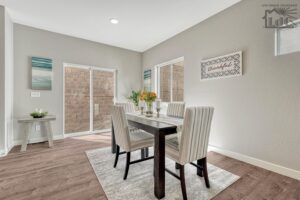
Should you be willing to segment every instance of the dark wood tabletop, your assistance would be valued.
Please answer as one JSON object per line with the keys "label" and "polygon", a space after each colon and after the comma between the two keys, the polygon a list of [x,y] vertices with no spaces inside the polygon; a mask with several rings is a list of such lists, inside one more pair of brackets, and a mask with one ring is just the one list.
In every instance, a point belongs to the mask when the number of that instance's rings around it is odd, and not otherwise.
{"label": "dark wood tabletop", "polygon": [[177,127],[177,126],[170,124],[162,122],[154,121],[146,118],[142,118],[137,116],[131,115],[126,115],[127,119],[130,126],[134,126],[135,127],[143,130],[153,134],[157,133],[159,131],[164,133],[165,135],[172,134],[176,133]]}

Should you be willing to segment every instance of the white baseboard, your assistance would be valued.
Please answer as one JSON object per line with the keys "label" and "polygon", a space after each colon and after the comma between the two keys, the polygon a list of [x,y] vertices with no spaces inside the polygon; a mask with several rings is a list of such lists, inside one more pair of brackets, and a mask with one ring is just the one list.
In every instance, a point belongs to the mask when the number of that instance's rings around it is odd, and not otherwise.
{"label": "white baseboard", "polygon": [[300,171],[299,171],[285,167],[272,163],[268,162],[258,159],[245,155],[227,150],[217,147],[209,145],[209,149],[207,150],[216,152],[232,158],[257,166],[274,172],[280,174],[299,180],[300,180]]}
{"label": "white baseboard", "polygon": [[7,152],[6,150],[6,155],[11,151],[14,146],[14,143],[12,143],[8,148]]}
{"label": "white baseboard", "polygon": [[0,152],[0,157],[5,157],[10,151],[14,146],[15,145],[11,145],[7,148],[9,149],[1,149]]}
{"label": "white baseboard", "polygon": [[[14,140],[13,145],[11,145],[8,149],[4,150],[6,149],[1,149],[0,152],[0,157],[3,157],[7,155],[14,146],[21,145],[23,141],[24,140]],[[48,141],[47,137],[41,137],[37,138],[33,138],[29,140],[29,143],[37,143],[41,142]],[[57,140],[64,139],[64,136],[62,135],[55,135],[54,137],[53,135],[53,140]]]}
{"label": "white baseboard", "polygon": [[6,151],[3,149],[1,149],[0,152],[0,157],[3,157],[7,155]]}
{"label": "white baseboard", "polygon": [[[40,137],[38,138],[33,138],[29,140],[29,143],[36,143],[48,141],[47,137]],[[53,135],[53,140],[57,140],[64,139],[64,136],[62,135],[55,135],[54,137]],[[15,140],[14,142],[14,146],[19,145],[21,145],[23,141],[24,140]]]}
{"label": "white baseboard", "polygon": [[[231,151],[217,147],[210,145],[209,145],[208,149],[209,151],[213,151],[221,154],[241,161],[269,170],[295,179],[300,180],[300,171],[299,171],[285,167],[272,163],[255,158],[245,155]],[[40,142],[47,141],[47,137],[42,137],[38,138],[34,138],[29,141],[29,143],[36,143]],[[55,135],[52,139],[57,140],[64,139],[64,135]],[[0,157],[6,156],[9,151],[6,152],[5,150],[0,150]],[[15,139],[13,147],[14,146],[22,144],[22,140],[16,140]]]}
{"label": "white baseboard", "polygon": [[81,132],[73,133],[64,134],[65,139],[66,138],[71,137],[75,137],[88,135],[92,135],[97,133],[101,133],[99,134],[104,133],[111,132],[111,129],[103,129],[105,130],[95,131],[90,132],[92,131]]}

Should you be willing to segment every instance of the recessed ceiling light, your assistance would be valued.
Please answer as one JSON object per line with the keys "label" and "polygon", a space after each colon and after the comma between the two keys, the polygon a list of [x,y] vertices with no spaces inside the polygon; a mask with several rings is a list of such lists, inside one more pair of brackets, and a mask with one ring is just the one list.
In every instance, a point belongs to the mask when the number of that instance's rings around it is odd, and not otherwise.
{"label": "recessed ceiling light", "polygon": [[117,19],[111,18],[110,21],[112,24],[118,24],[119,22]]}

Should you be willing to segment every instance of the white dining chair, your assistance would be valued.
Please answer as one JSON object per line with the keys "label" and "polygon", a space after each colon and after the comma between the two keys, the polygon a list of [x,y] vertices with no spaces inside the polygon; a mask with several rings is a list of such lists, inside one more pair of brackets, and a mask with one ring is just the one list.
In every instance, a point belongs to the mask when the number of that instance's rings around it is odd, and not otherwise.
{"label": "white dining chair", "polygon": [[[133,113],[135,112],[135,108],[133,103],[131,102],[116,102],[115,105],[122,106],[124,109],[125,113]],[[135,127],[129,126],[129,129],[132,131],[130,132],[134,131],[139,130]]]}
{"label": "white dining chair", "polygon": [[[167,157],[175,161],[180,171],[180,176],[167,169],[166,171],[177,178],[181,181],[181,185],[183,197],[184,200],[188,199],[187,198],[185,180],[184,166],[189,163],[196,167],[197,167],[197,174],[204,177],[207,189],[210,187],[207,169],[207,153],[210,130],[212,118],[213,116],[214,108],[210,107],[191,107],[186,109],[181,136],[179,140],[177,136],[166,140],[166,147],[165,151]],[[193,161],[197,161],[197,164],[193,163]]]}
{"label": "white dining chair", "polygon": [[118,105],[123,107],[126,114],[127,113],[134,113],[135,111],[135,107],[133,103],[131,102],[116,102],[115,105]]}
{"label": "white dining chair", "polygon": [[[116,143],[117,146],[115,160],[114,164],[114,168],[116,167],[118,162],[118,158],[120,154],[126,153],[127,158],[126,159],[126,164],[125,171],[123,179],[126,180],[128,174],[129,168],[130,165],[133,164],[151,159],[153,158],[153,156],[144,158],[138,160],[132,161],[130,160],[131,152],[142,149],[150,147],[152,147],[154,143],[154,138],[152,134],[146,132],[139,129],[137,130],[139,131],[130,131],[123,106],[114,105],[111,110],[113,125],[114,123],[114,128]],[[121,148],[125,151],[124,152],[120,152],[120,148]]]}
{"label": "white dining chair", "polygon": [[[118,105],[123,107],[126,114],[127,113],[134,113],[135,111],[135,107],[133,103],[131,102],[116,102],[115,105]],[[149,155],[149,149],[147,148],[143,149],[141,149],[141,153],[142,157],[148,157]],[[129,125],[130,133],[132,133],[136,131],[138,132],[141,131],[137,128]]]}
{"label": "white dining chair", "polygon": [[167,111],[166,115],[172,117],[176,117],[183,118],[184,116],[185,106],[185,102],[172,102],[168,104]]}
{"label": "white dining chair", "polygon": [[[166,115],[170,117],[184,118],[182,117],[184,117],[185,107],[185,102],[172,102],[168,104],[167,111]],[[179,131],[177,134],[173,134],[166,136],[166,139],[172,139],[170,138],[178,137],[180,139],[181,134]]]}

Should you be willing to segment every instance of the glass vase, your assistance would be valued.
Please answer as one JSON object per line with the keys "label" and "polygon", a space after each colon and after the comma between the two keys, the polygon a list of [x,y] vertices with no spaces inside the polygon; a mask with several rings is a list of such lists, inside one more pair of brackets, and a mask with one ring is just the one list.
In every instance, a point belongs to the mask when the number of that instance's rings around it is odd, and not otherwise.
{"label": "glass vase", "polygon": [[148,117],[152,117],[153,113],[153,102],[147,102],[146,116]]}

